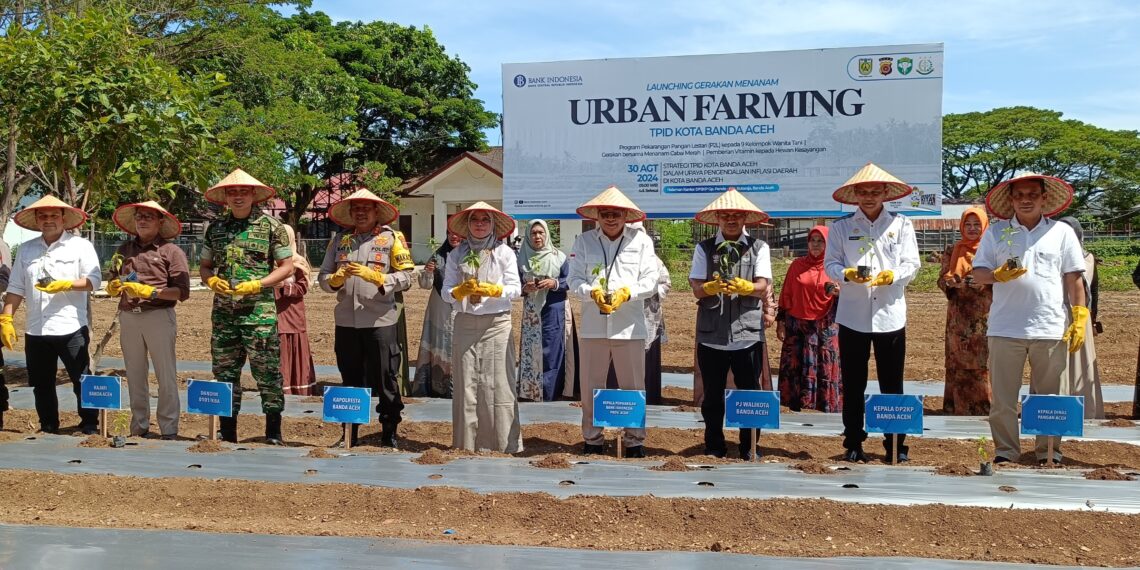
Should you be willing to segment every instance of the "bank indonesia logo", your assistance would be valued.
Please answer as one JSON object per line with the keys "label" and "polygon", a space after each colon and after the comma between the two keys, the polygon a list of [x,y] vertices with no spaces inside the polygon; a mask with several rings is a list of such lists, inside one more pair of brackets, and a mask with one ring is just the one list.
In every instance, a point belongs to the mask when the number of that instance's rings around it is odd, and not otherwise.
{"label": "bank indonesia logo", "polygon": [[859,74],[862,76],[869,76],[872,72],[873,61],[872,58],[860,58],[858,65]]}
{"label": "bank indonesia logo", "polygon": [[516,87],[521,88],[525,86],[527,81],[525,76],[522,74],[517,74],[513,79],[513,83]]}
{"label": "bank indonesia logo", "polygon": [[921,75],[928,75],[932,73],[935,68],[934,64],[930,58],[920,58],[916,67],[916,72]]}
{"label": "bank indonesia logo", "polygon": [[897,66],[899,73],[905,76],[911,72],[913,68],[913,60],[908,57],[901,57],[897,62]]}

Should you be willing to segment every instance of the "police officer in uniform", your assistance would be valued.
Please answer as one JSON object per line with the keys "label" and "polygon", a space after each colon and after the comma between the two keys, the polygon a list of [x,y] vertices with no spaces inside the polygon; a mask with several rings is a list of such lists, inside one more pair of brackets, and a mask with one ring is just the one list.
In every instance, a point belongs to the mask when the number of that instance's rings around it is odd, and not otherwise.
{"label": "police officer in uniform", "polygon": [[[337,295],[337,304],[334,310],[335,330],[334,348],[342,381],[346,386],[369,387],[378,399],[377,410],[382,429],[380,446],[397,448],[396,433],[403,407],[399,384],[402,353],[398,337],[397,294],[410,288],[413,282],[414,265],[403,234],[389,226],[399,215],[397,208],[364,188],[332,205],[329,218],[346,229],[336,233],[331,239],[321,266],[318,281],[323,290]],[[356,444],[358,425],[353,423],[351,430],[352,444]]]}
{"label": "police officer in uniform", "polygon": [[275,191],[238,168],[205,193],[206,200],[229,207],[228,211],[207,228],[201,258],[200,278],[215,293],[212,314],[212,337],[211,348],[214,379],[231,383],[234,388],[232,416],[221,418],[221,436],[224,441],[237,442],[237,421],[241,403],[240,375],[247,357],[261,396],[263,410],[266,416],[265,443],[282,446],[281,419],[284,403],[273,286],[293,274],[292,254],[287,232],[281,222],[263,213],[256,205],[272,197]]}

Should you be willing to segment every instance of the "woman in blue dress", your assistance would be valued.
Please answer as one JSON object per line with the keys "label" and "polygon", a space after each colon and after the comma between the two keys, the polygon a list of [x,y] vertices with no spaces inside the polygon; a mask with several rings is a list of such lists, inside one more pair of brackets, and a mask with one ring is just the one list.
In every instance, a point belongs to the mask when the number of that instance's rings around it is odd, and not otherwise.
{"label": "woman in blue dress", "polygon": [[541,401],[554,401],[563,391],[566,374],[567,349],[566,326],[570,305],[566,302],[569,265],[565,254],[555,248],[551,240],[548,225],[542,220],[533,220],[528,225],[519,256],[519,273],[522,277],[524,301],[522,323],[518,396],[520,400]]}

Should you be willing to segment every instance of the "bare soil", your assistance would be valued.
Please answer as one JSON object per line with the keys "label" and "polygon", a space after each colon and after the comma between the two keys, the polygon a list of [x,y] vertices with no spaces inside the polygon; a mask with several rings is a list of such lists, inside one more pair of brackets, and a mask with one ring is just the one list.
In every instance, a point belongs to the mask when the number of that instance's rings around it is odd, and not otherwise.
{"label": "bare soil", "polygon": [[231,451],[229,447],[216,440],[202,440],[190,446],[186,451],[193,453],[218,453]]}
{"label": "bare soil", "polygon": [[655,471],[676,472],[684,472],[693,470],[688,466],[683,458],[678,456],[671,456],[666,459],[664,463],[660,465],[648,468]]}
{"label": "bare soil", "polygon": [[407,490],[342,484],[278,483],[233,480],[163,479],[5,471],[5,500],[0,503],[0,521],[16,524],[330,536],[383,537],[505,545],[624,550],[716,551],[777,556],[902,556],[1024,563],[1107,566],[1130,566],[1140,563],[1139,516],[1107,513],[926,506],[857,505],[824,500],[668,499],[645,496],[620,498],[576,496],[565,499],[534,493],[479,494],[457,488],[429,487]]}
{"label": "bare soil", "polygon": [[1089,480],[1110,481],[1132,481],[1136,478],[1132,475],[1123,473],[1111,468],[1100,468],[1086,473],[1084,477]]}
{"label": "bare soil", "polygon": [[966,465],[959,463],[951,464],[940,466],[934,472],[939,475],[956,476],[972,476],[976,474]]}
{"label": "bare soil", "polygon": [[533,467],[545,469],[570,469],[571,467],[568,454],[550,454],[536,460],[532,460],[530,463]]}

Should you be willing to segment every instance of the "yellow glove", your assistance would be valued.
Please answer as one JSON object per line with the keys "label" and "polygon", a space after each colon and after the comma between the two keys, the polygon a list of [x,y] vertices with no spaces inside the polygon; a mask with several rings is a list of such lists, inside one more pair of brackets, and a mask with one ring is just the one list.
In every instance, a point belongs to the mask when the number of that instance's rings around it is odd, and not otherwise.
{"label": "yellow glove", "polygon": [[844,277],[846,281],[848,281],[862,284],[870,282],[872,278],[862,278],[858,276],[858,270],[855,268],[845,268],[844,271]]}
{"label": "yellow glove", "polygon": [[611,301],[609,306],[612,311],[617,311],[622,304],[630,299],[630,292],[628,287],[623,287],[611,293]]}
{"label": "yellow glove", "polygon": [[734,277],[728,284],[728,292],[742,296],[747,296],[752,294],[755,290],[755,286],[753,282],[744,279],[740,277]]}
{"label": "yellow glove", "polygon": [[894,274],[892,270],[883,270],[878,273],[869,283],[868,285],[873,287],[889,285],[893,283]]}
{"label": "yellow glove", "polygon": [[701,287],[703,292],[707,295],[711,296],[718,295],[727,291],[729,286],[723,281],[719,279],[713,279],[715,280],[706,281]]}
{"label": "yellow glove", "polygon": [[262,288],[260,280],[251,280],[239,283],[232,289],[232,294],[236,296],[244,296],[255,295],[261,292]]}
{"label": "yellow glove", "polygon": [[122,282],[117,278],[108,281],[105,287],[105,290],[108,295],[112,297],[117,297],[121,294],[122,288]]}
{"label": "yellow glove", "polygon": [[386,280],[384,274],[365,265],[353,262],[348,264],[347,268],[347,272],[352,275],[360,278],[381,288]]}
{"label": "yellow glove", "polygon": [[142,299],[150,299],[157,289],[152,286],[134,282],[129,282],[121,285],[121,291],[126,293],[130,297]]}
{"label": "yellow glove", "polygon": [[217,294],[228,295],[232,295],[233,291],[226,280],[214,275],[207,279],[206,285]]}
{"label": "yellow glove", "polygon": [[462,300],[469,296],[476,294],[478,287],[478,282],[472,278],[459,284],[459,285],[452,290],[451,295],[456,300]]}
{"label": "yellow glove", "polygon": [[1080,350],[1085,341],[1086,328],[1090,313],[1088,308],[1083,306],[1073,306],[1071,310],[1072,314],[1072,322],[1062,337],[1062,341],[1068,342],[1069,346],[1069,352],[1074,353]]}
{"label": "yellow glove", "polygon": [[0,341],[6,349],[13,349],[16,343],[17,337],[13,324],[13,316],[8,314],[0,314]]}
{"label": "yellow glove", "polygon": [[327,282],[330,287],[339,288],[343,286],[346,280],[347,265],[343,265],[337,269],[337,271],[330,275]]}
{"label": "yellow glove", "polygon": [[600,307],[605,304],[605,292],[599,287],[595,287],[591,292],[591,299]]}
{"label": "yellow glove", "polygon": [[503,288],[501,285],[490,283],[478,283],[474,292],[477,295],[484,297],[502,297]]}
{"label": "yellow glove", "polygon": [[1003,264],[992,272],[996,281],[1003,283],[1019,278],[1027,272],[1027,269],[1023,267],[1011,270],[1007,268],[1005,264]]}
{"label": "yellow glove", "polygon": [[73,287],[73,282],[69,280],[55,280],[48,283],[45,287],[38,284],[35,287],[36,289],[46,293],[53,294],[70,291]]}

